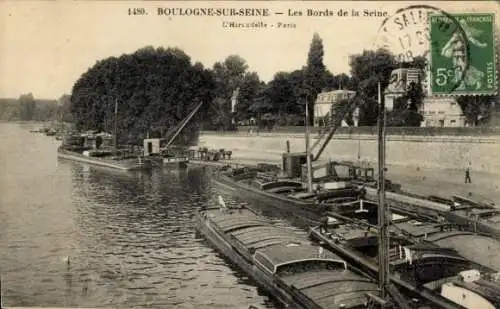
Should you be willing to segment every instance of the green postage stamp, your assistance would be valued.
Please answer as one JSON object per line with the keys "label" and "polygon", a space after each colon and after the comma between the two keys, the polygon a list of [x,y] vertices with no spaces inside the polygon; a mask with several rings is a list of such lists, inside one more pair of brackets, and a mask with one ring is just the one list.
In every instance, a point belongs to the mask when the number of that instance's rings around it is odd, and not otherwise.
{"label": "green postage stamp", "polygon": [[465,13],[467,14],[435,15],[429,15],[430,46],[429,89],[431,95],[491,95],[497,93],[497,79],[495,29],[494,21],[495,17],[493,13]]}

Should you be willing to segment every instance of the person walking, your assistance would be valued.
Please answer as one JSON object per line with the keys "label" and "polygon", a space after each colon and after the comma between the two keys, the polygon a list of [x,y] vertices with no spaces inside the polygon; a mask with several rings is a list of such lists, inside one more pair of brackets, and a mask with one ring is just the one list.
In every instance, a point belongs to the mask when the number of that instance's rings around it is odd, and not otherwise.
{"label": "person walking", "polygon": [[466,171],[465,172],[465,183],[471,183],[470,171],[470,167],[467,167]]}

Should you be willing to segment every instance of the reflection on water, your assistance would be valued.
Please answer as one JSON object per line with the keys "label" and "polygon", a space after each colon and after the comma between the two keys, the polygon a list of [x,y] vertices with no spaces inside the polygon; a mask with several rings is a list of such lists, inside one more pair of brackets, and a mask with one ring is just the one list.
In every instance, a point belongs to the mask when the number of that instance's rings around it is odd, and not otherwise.
{"label": "reflection on water", "polygon": [[272,308],[276,306],[243,275],[234,269],[202,239],[195,236],[192,218],[193,211],[202,204],[214,200],[215,194],[201,169],[189,169],[185,171],[154,171],[146,173],[123,173],[55,159],[58,143],[53,138],[28,132],[29,126],[0,123],[0,162],[2,170],[0,182],[0,271],[3,281],[4,303],[9,306],[145,307],[162,308],[226,308],[247,307],[251,304]]}

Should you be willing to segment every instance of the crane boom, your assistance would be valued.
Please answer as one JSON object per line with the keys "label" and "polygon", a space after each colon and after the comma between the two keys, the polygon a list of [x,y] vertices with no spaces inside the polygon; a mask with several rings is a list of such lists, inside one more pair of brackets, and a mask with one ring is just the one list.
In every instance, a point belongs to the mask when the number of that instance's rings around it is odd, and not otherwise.
{"label": "crane boom", "polygon": [[357,94],[348,104],[343,110],[335,113],[335,118],[331,126],[329,131],[324,131],[310,149],[311,153],[318,144],[322,141],[324,136],[327,135],[326,139],[322,142],[321,146],[318,151],[313,157],[313,161],[317,161],[338,128],[341,125],[342,121],[349,112],[353,111],[358,105]]}
{"label": "crane boom", "polygon": [[204,102],[200,102],[193,110],[179,125],[176,131],[172,136],[167,142],[164,147],[166,147],[165,148],[170,146],[178,135],[191,119],[201,106],[203,103]]}

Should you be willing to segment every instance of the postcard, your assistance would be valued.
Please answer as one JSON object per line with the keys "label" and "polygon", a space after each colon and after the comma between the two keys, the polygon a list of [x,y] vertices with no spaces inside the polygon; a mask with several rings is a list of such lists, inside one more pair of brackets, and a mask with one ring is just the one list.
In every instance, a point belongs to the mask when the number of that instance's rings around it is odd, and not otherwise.
{"label": "postcard", "polygon": [[492,1],[5,1],[0,2],[0,257],[1,304],[6,307],[179,308],[409,308],[499,308],[500,253],[500,103],[498,92],[500,5]]}

